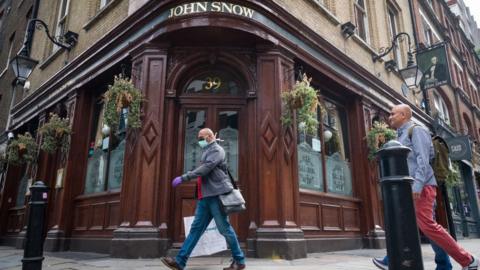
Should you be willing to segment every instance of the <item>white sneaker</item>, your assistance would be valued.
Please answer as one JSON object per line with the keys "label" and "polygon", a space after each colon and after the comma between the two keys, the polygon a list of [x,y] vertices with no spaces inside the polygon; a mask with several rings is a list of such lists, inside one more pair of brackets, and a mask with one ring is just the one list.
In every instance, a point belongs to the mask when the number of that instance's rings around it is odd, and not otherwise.
{"label": "white sneaker", "polygon": [[478,266],[479,264],[478,260],[474,257],[473,256],[472,262],[467,266],[462,268],[462,270],[478,270]]}

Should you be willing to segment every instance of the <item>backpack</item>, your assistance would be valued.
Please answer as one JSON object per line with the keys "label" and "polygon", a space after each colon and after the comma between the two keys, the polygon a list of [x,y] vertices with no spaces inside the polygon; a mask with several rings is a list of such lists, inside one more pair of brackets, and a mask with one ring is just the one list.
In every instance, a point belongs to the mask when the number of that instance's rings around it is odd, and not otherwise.
{"label": "backpack", "polygon": [[[434,151],[434,158],[429,162],[432,168],[436,179],[439,183],[443,183],[447,177],[449,170],[449,150],[448,146],[444,140],[439,136],[433,136],[432,140]],[[413,126],[408,129],[408,137],[411,141],[412,137],[414,128],[419,125],[414,124]]]}

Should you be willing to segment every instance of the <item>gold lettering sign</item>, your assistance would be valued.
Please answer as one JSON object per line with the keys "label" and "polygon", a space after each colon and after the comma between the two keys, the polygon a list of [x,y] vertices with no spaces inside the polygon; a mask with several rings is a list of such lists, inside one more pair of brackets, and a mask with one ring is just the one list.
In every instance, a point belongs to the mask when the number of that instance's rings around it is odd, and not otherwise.
{"label": "gold lettering sign", "polygon": [[232,14],[245,17],[252,18],[254,14],[254,10],[243,6],[231,3],[217,2],[218,1],[210,2],[205,1],[201,2],[196,2],[179,5],[170,9],[169,16],[168,18],[171,18],[190,14],[206,12],[219,12]]}
{"label": "gold lettering sign", "polygon": [[218,77],[208,77],[205,79],[205,83],[204,88],[206,90],[214,89],[218,89],[221,85],[221,79]]}

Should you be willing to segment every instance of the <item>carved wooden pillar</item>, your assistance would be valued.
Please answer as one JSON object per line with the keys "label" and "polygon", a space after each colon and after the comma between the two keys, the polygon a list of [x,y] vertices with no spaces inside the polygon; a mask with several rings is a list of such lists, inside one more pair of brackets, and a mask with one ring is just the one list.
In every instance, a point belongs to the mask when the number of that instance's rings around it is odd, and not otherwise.
{"label": "carved wooden pillar", "polygon": [[164,115],[165,83],[167,68],[167,50],[151,44],[145,44],[132,52],[132,72],[134,83],[143,93],[147,101],[143,106],[143,112],[142,127],[137,131],[130,131],[127,137],[127,147],[125,155],[125,165],[121,196],[121,225],[114,233],[111,250],[112,256],[130,258],[141,257],[158,257],[166,254],[169,241],[161,231],[166,229],[167,225],[166,221],[159,217],[159,213],[165,209],[158,209],[158,197],[162,173],[162,141],[164,133],[163,127]]}
{"label": "carved wooden pillar", "polygon": [[[68,249],[65,240],[68,224],[72,216],[71,213],[73,197],[72,192],[74,185],[72,175],[76,173],[73,169],[74,166],[78,166],[77,160],[78,154],[78,149],[74,149],[74,144],[70,143],[69,151],[66,153],[60,153],[56,155],[54,167],[52,174],[56,177],[51,184],[50,196],[55,199],[49,201],[53,206],[49,206],[51,217],[50,227],[45,240],[44,247],[44,251],[60,251]],[[79,122],[83,120],[83,116],[80,112],[76,110],[79,97],[75,91],[68,96],[66,103],[67,113],[73,133],[70,142],[74,141],[76,134],[81,134],[78,130]],[[61,155],[59,160],[58,155]],[[77,128],[73,125],[76,124]]]}
{"label": "carved wooden pillar", "polygon": [[295,151],[296,137],[291,128],[283,128],[280,121],[281,113],[281,91],[289,86],[285,77],[293,70],[293,61],[274,48],[268,48],[260,48],[257,57],[258,90],[257,109],[257,139],[258,143],[257,152],[258,159],[259,221],[256,236],[256,249],[258,257],[267,257],[278,256],[288,259],[292,259],[306,257],[306,244],[303,232],[298,225],[298,204],[299,198],[298,177],[296,173],[296,156]]}

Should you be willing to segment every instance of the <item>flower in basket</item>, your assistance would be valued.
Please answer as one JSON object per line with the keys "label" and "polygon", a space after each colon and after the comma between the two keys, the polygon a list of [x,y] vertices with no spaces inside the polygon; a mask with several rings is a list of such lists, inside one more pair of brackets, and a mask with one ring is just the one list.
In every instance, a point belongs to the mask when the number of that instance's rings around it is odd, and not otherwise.
{"label": "flower in basket", "polygon": [[27,163],[31,163],[36,161],[37,154],[37,150],[38,146],[34,138],[27,132],[23,135],[18,135],[18,138],[14,139],[8,144],[7,149],[7,159],[8,163],[15,165],[21,165]]}
{"label": "flower in basket", "polygon": [[55,153],[59,147],[62,151],[62,153],[66,153],[68,151],[70,143],[70,136],[72,132],[68,118],[62,118],[54,113],[50,113],[49,120],[38,130],[42,136],[42,140],[41,149],[50,154]]}
{"label": "flower in basket", "polygon": [[140,112],[141,114],[141,106],[144,98],[141,92],[133,84],[131,80],[120,75],[115,77],[113,85],[109,85],[108,89],[103,96],[105,104],[104,117],[105,124],[112,128],[114,132],[119,126],[120,115],[123,108],[128,108],[128,115],[127,122],[129,127],[134,128],[139,128],[141,125]]}
{"label": "flower in basket", "polygon": [[371,160],[375,158],[376,152],[388,141],[396,138],[396,132],[392,129],[390,129],[386,123],[382,122],[375,122],[370,130],[367,135],[367,141],[369,152],[368,158]]}
{"label": "flower in basket", "polygon": [[[290,126],[293,122],[293,116],[295,112],[299,124],[299,128],[303,130],[308,134],[316,136],[319,123],[318,124],[317,115],[317,107],[322,104],[319,102],[318,91],[313,88],[310,84],[312,78],[308,78],[306,74],[303,74],[302,81],[296,81],[296,82],[292,89],[283,92],[282,94],[283,112],[281,120],[283,126]],[[324,112],[324,106],[320,106],[323,114]]]}

